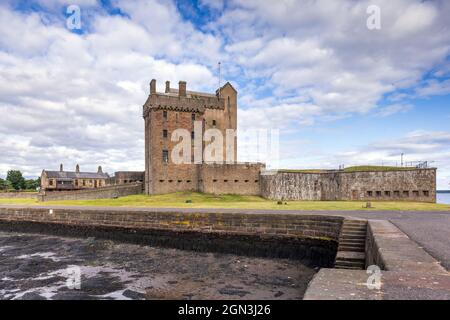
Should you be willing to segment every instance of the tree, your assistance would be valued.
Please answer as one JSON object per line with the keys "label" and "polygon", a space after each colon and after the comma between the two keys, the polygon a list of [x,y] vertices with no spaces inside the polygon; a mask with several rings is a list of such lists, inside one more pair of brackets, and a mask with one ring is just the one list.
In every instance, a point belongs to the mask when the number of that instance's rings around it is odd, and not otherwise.
{"label": "tree", "polygon": [[37,180],[39,179],[27,179],[25,182],[25,189],[30,190],[36,190],[36,188],[40,186],[40,181]]}
{"label": "tree", "polygon": [[16,190],[18,190],[25,189],[26,185],[25,184],[25,180],[20,170],[11,170],[9,171],[8,171],[6,180],[10,182],[12,187]]}
{"label": "tree", "polygon": [[8,188],[8,184],[7,181],[3,180],[5,179],[0,178],[0,190],[6,190]]}

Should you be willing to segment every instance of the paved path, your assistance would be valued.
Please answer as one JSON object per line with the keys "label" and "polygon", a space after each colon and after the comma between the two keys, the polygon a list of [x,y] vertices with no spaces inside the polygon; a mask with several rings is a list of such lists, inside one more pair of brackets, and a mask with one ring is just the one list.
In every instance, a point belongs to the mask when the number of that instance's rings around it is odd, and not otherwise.
{"label": "paved path", "polygon": [[[429,212],[407,211],[305,211],[283,210],[259,210],[237,209],[201,209],[179,208],[174,209],[168,208],[144,208],[104,207],[94,207],[54,206],[31,206],[34,208],[52,208],[101,210],[118,211],[124,210],[137,212],[150,211],[169,212],[173,211],[190,213],[191,212],[198,212],[210,213],[212,212],[258,214],[294,214],[333,215],[371,219],[389,220],[398,227],[421,246],[430,254],[435,258],[440,261],[445,268],[450,271],[450,211],[446,212]],[[23,208],[25,205],[2,205],[1,207],[12,207]]]}

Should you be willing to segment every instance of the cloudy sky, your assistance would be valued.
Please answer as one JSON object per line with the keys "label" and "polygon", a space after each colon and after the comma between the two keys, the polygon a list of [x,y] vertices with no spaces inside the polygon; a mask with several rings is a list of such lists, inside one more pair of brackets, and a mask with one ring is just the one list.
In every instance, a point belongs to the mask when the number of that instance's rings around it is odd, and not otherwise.
{"label": "cloudy sky", "polygon": [[[286,0],[282,1],[236,0],[225,1],[215,0],[181,1],[144,0],[140,1],[52,0],[17,1],[1,0],[0,6],[0,177],[9,169],[20,169],[29,177],[39,175],[43,168],[57,168],[62,161],[68,169],[79,163],[83,170],[94,170],[100,163],[110,174],[116,170],[142,170],[144,166],[142,105],[149,93],[149,80],[156,78],[161,91],[165,80],[187,80],[188,89],[212,92],[218,87],[217,61],[222,61],[222,81],[230,81],[239,92],[239,128],[274,128],[280,130],[281,166],[292,168],[336,168],[341,164],[400,164],[400,154],[404,152],[406,161],[432,161],[439,168],[438,187],[449,189],[450,179],[450,1],[389,0],[367,1]],[[367,24],[369,4],[380,7],[381,29],[369,30]],[[68,29],[67,20],[72,15],[66,11],[69,5],[78,5],[81,13],[81,29]]]}

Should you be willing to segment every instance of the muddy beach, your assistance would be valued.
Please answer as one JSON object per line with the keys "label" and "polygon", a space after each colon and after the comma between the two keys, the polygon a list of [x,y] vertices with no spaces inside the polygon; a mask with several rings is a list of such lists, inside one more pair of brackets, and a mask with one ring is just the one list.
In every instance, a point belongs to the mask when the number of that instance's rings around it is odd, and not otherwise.
{"label": "muddy beach", "polygon": [[284,259],[258,258],[232,254],[199,252],[132,244],[92,238],[77,238],[15,232],[0,232],[0,299],[177,299],[301,299],[308,284],[316,271],[295,260]]}

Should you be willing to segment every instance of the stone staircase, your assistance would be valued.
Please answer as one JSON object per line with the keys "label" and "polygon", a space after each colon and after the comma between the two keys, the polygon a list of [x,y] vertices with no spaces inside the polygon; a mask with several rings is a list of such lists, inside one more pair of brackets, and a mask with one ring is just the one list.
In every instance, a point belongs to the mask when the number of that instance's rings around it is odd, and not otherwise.
{"label": "stone staircase", "polygon": [[335,268],[340,269],[353,269],[358,270],[365,269],[365,246],[367,230],[367,220],[349,220],[345,219],[344,221],[339,239],[339,244],[335,262]]}

